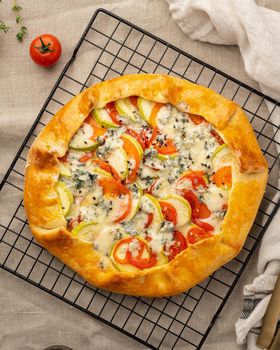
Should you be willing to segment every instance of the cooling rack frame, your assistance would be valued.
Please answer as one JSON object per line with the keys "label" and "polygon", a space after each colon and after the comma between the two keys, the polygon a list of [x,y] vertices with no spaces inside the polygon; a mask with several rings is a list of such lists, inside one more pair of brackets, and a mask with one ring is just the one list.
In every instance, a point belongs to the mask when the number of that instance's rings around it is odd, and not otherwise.
{"label": "cooling rack frame", "polygon": [[[266,203],[261,208],[256,222],[240,255],[231,262],[217,271],[206,280],[197,286],[177,297],[154,299],[121,296],[92,287],[39,246],[28,231],[27,221],[24,216],[22,198],[6,223],[0,223],[0,267],[99,320],[147,346],[153,349],[184,349],[201,349],[217,317],[223,308],[280,204],[279,196],[280,190],[273,182],[273,175],[265,199]],[[126,73],[128,67],[134,72],[151,73],[161,69],[160,73],[165,73],[187,78],[192,81],[200,83],[201,76],[206,70],[213,75],[208,84],[211,88],[216,76],[225,79],[217,92],[224,93],[229,82],[237,87],[231,99],[236,100],[241,88],[248,94],[241,105],[252,122],[256,124],[258,138],[264,137],[265,146],[264,153],[270,160],[270,174],[276,169],[279,156],[272,147],[280,147],[280,143],[277,141],[279,128],[272,120],[272,116],[279,107],[278,102],[232,77],[207,64],[120,17],[104,9],[97,9],[81,37],[70,59],[64,68],[16,155],[0,185],[0,191],[10,186],[16,191],[22,192],[23,172],[17,169],[18,162],[22,161],[21,170],[26,160],[23,155],[30,146],[31,141],[45,124],[44,115],[47,111],[49,117],[55,113],[48,110],[51,102],[57,103],[60,107],[65,103],[56,98],[57,91],[68,93],[70,97],[77,94],[66,90],[61,84],[66,77],[79,86],[80,91],[89,86],[92,78],[94,82],[109,78],[109,74],[118,75]],[[80,48],[86,43],[100,50],[93,66],[83,83],[72,77],[68,72],[79,53]],[[216,298],[220,300],[212,311],[210,318],[205,321],[204,330],[199,330],[192,319],[203,302],[206,294],[208,298]],[[111,20],[117,24],[110,34],[96,28],[99,16],[107,17],[106,28]],[[46,267],[38,282],[32,275],[39,263]],[[56,275],[51,288],[43,283],[49,271],[54,271]],[[140,35],[135,47],[129,47],[128,38],[134,31]],[[202,68],[193,79],[190,75],[190,68],[193,62]],[[62,278],[68,279],[68,285],[60,293],[55,288]],[[85,290],[90,296],[90,300],[85,307],[78,302]],[[117,307],[110,319],[102,314],[108,305],[112,308],[113,304]],[[115,35],[122,24],[128,31],[120,41]],[[73,300],[67,296],[74,284],[79,286],[79,291]],[[131,317],[136,315],[139,322],[136,329],[126,328],[127,324],[132,323]],[[187,61],[183,71],[177,71],[176,65],[183,56]],[[34,260],[27,273],[20,272],[20,268],[26,265],[25,259]],[[98,40],[93,42],[89,37],[90,31],[106,40],[100,44]],[[168,50],[176,55],[171,63],[163,63]],[[141,43],[148,38],[152,41],[150,45],[145,44],[145,49],[150,48],[145,54],[140,49]],[[123,324],[114,322],[114,318],[122,319],[118,311],[128,315]],[[102,62],[103,53],[112,55],[111,63]],[[100,310],[91,309],[92,305],[101,302],[105,301]],[[130,53],[129,59],[121,57],[121,53],[124,48]],[[19,259],[13,258],[13,265],[9,263],[11,257],[17,251],[19,255]],[[222,276],[225,272],[233,275],[229,282]],[[101,77],[95,73],[103,68],[108,71]],[[215,283],[225,292],[222,296],[214,287]],[[152,57],[154,51],[161,53],[158,58]],[[174,324],[181,329],[178,333],[172,328]],[[155,335],[158,328],[163,331],[162,335]],[[113,49],[108,47],[112,42],[118,46]],[[117,60],[123,69],[115,68]],[[252,97],[257,101],[247,106]],[[3,253],[3,247],[8,249],[8,254]],[[161,45],[160,50],[155,50],[157,44]],[[139,63],[132,62],[138,56]],[[35,253],[29,253],[32,246]],[[165,324],[161,319],[165,316]],[[142,326],[147,321],[148,326]],[[272,137],[267,136],[272,132]],[[268,105],[268,111],[264,112]],[[174,341],[168,341],[173,337]]]}

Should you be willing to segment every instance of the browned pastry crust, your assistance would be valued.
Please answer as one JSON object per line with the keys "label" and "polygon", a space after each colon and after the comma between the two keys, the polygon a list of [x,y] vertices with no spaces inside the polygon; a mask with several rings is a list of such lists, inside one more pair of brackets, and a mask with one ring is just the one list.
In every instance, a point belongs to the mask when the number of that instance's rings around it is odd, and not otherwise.
{"label": "browned pastry crust", "polygon": [[[52,119],[42,131],[33,144],[28,156],[25,180],[24,203],[32,232],[39,243],[91,283],[99,287],[124,294],[151,296],[157,297],[176,294],[186,290],[201,281],[222,265],[239,253],[255,217],[264,192],[267,179],[267,163],[261,152],[251,126],[241,108],[237,105],[209,89],[175,77],[160,75],[127,75],[92,86],[68,102]],[[76,238],[66,229],[66,223],[55,187],[59,175],[57,158],[63,156],[67,151],[69,142],[93,108],[102,108],[108,102],[134,95],[148,99],[164,103],[170,102],[180,110],[200,115],[215,126],[235,155],[236,160],[233,169],[233,185],[228,205],[228,211],[223,223],[221,233],[199,242],[183,251],[170,263],[136,272],[120,272],[109,262],[103,270],[99,266],[99,262],[102,257],[98,252],[92,249],[92,245]]]}

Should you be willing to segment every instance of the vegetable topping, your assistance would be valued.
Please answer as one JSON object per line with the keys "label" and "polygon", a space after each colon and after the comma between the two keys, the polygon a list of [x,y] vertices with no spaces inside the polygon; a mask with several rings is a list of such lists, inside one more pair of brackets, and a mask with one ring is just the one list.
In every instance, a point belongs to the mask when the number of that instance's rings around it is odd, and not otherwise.
{"label": "vegetable topping", "polygon": [[95,109],[85,120],[70,142],[68,152],[59,161],[59,178],[57,190],[61,205],[61,213],[66,217],[68,230],[78,238],[92,244],[94,249],[103,254],[103,258],[110,260],[118,270],[129,272],[155,267],[173,261],[180,253],[201,241],[220,233],[222,223],[228,209],[228,200],[233,181],[232,172],[232,153],[219,134],[202,116],[180,112],[173,105],[154,102],[133,95],[107,104],[102,108]]}

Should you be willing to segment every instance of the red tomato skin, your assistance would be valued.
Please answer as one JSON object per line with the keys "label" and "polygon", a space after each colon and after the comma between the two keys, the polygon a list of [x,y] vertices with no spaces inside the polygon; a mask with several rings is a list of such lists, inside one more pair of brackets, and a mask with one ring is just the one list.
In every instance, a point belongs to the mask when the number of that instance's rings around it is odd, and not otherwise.
{"label": "red tomato skin", "polygon": [[88,152],[86,153],[82,156],[79,158],[79,162],[84,163],[91,159],[93,156],[92,152]]}
{"label": "red tomato skin", "polygon": [[[32,59],[35,63],[41,66],[46,67],[50,67],[54,65],[59,59],[61,55],[62,49],[60,41],[54,36],[50,34],[45,34],[37,37],[31,42],[29,51]],[[50,42],[49,49],[54,51],[42,53],[38,48],[42,46],[42,44],[40,40],[40,38],[42,39],[45,45],[49,44]]]}
{"label": "red tomato skin", "polygon": [[188,201],[191,207],[192,211],[192,220],[199,219],[208,218],[211,214],[211,212],[205,203],[200,202],[199,200],[194,193],[190,190],[182,190],[181,192],[183,197]]}
{"label": "red tomato skin", "polygon": [[120,222],[126,218],[126,217],[129,213],[131,209],[132,200],[130,191],[122,184],[115,180],[107,179],[99,179],[98,183],[103,189],[104,196],[113,197],[119,196],[120,194],[124,194],[128,196],[128,201],[127,206],[123,213],[120,217],[115,220],[116,223]]}
{"label": "red tomato skin", "polygon": [[189,114],[189,116],[192,121],[195,125],[198,125],[204,122],[205,122],[205,120],[202,116],[194,114]]}
{"label": "red tomato skin", "polygon": [[177,212],[175,208],[169,203],[164,201],[159,201],[159,203],[161,207],[162,213],[164,217],[165,220],[168,221],[172,222],[175,226],[177,223]]}
{"label": "red tomato skin", "polygon": [[118,118],[120,117],[120,116],[115,106],[115,103],[113,102],[109,102],[111,103],[107,103],[107,106],[106,104],[105,108],[109,114],[113,122],[118,125],[122,125],[122,121],[121,123]]}
{"label": "red tomato skin", "polygon": [[137,101],[138,97],[136,96],[131,96],[129,97],[131,104],[132,102],[132,105],[138,109],[138,105]]}
{"label": "red tomato skin", "polygon": [[151,254],[149,258],[143,258],[133,257],[131,253],[128,250],[126,256],[130,264],[140,269],[143,269],[152,267],[156,264],[157,260],[157,257],[155,253]]}
{"label": "red tomato skin", "polygon": [[174,233],[174,241],[175,241],[174,245],[170,247],[169,255],[168,256],[168,260],[171,261],[182,251],[186,249],[188,246],[187,242],[185,239],[184,235],[179,231],[175,230]]}
{"label": "red tomato skin", "polygon": [[217,131],[213,129],[211,132],[211,134],[217,141],[220,145],[224,144],[224,141],[223,140],[217,132]]}
{"label": "red tomato skin", "polygon": [[144,228],[148,228],[151,224],[153,220],[154,215],[151,213],[149,213],[147,219],[147,221],[144,227]]}
{"label": "red tomato skin", "polygon": [[138,141],[144,151],[146,148],[145,140],[142,135],[133,130],[128,128],[126,131],[127,134],[133,137]]}
{"label": "red tomato skin", "polygon": [[[125,256],[124,259],[120,259],[117,255],[117,250],[120,246],[124,244],[129,243],[134,239],[137,239],[133,237],[127,237],[129,238],[125,238],[117,242],[115,247],[114,250],[113,254],[115,261],[121,264],[125,264],[129,263],[129,261],[127,257],[127,251]],[[144,248],[144,244],[142,241],[138,240],[140,247],[136,258],[139,259],[141,256],[143,252]]]}
{"label": "red tomato skin", "polygon": [[169,155],[173,154],[177,152],[177,150],[174,144],[172,139],[169,139],[167,138],[164,145],[160,145],[156,140],[156,138],[160,133],[158,128],[154,126],[152,135],[149,141],[149,146],[152,145],[160,154]]}
{"label": "red tomato skin", "polygon": [[194,227],[190,229],[187,234],[187,239],[190,244],[194,244],[198,242],[207,238],[209,238],[213,235],[212,232],[206,231],[199,227]]}
{"label": "red tomato skin", "polygon": [[194,222],[195,224],[201,228],[206,232],[212,232],[214,231],[214,227],[210,224],[206,222],[204,222],[200,220],[195,219]]}
{"label": "red tomato skin", "polygon": [[196,190],[200,187],[198,186],[202,186],[205,188],[207,187],[207,183],[206,183],[204,178],[203,177],[205,173],[202,171],[190,171],[190,172],[179,178],[178,183],[180,183],[180,181],[184,179],[188,179],[192,184],[192,188]]}

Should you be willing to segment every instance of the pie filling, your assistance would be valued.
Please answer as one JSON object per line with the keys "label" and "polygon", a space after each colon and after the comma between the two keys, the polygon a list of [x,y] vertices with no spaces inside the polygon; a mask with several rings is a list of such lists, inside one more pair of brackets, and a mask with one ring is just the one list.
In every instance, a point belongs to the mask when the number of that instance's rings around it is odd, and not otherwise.
{"label": "pie filling", "polygon": [[149,101],[140,97],[131,96],[108,104],[103,108],[93,110],[71,140],[67,154],[59,160],[59,177],[57,188],[68,230],[80,239],[91,243],[94,249],[104,257],[100,260],[100,268],[105,268],[110,258],[117,269],[124,271],[136,271],[167,263],[175,258],[177,254],[200,241],[219,233],[225,216],[232,183],[231,167],[233,155],[213,126],[200,116],[181,112],[171,104],[163,104]]}

